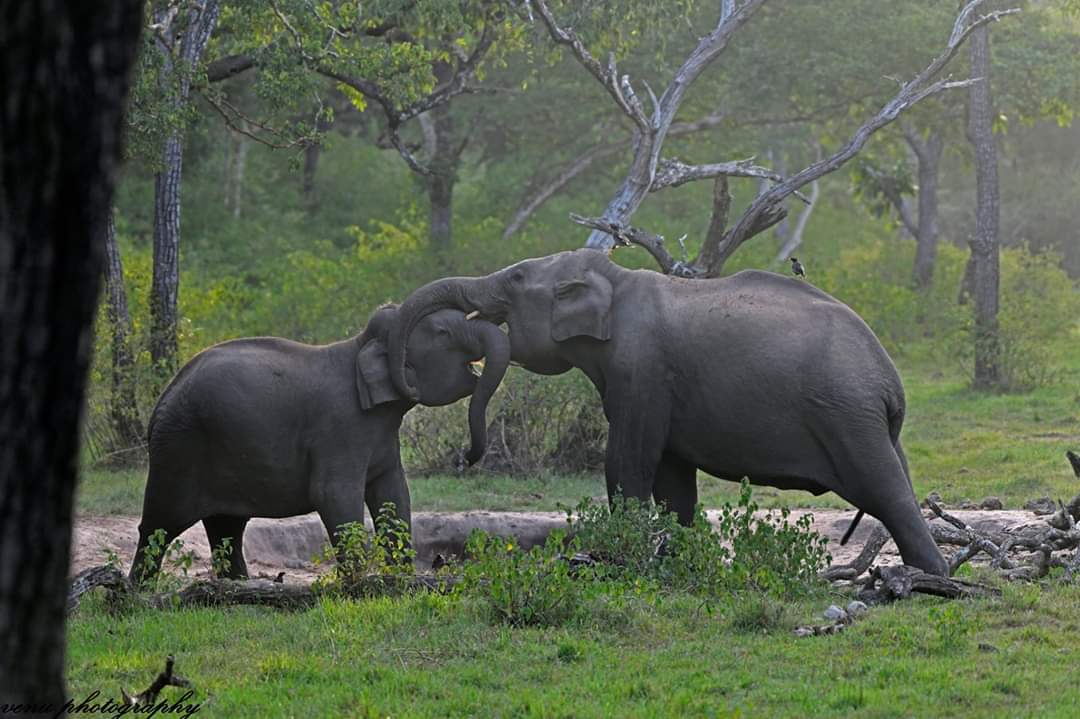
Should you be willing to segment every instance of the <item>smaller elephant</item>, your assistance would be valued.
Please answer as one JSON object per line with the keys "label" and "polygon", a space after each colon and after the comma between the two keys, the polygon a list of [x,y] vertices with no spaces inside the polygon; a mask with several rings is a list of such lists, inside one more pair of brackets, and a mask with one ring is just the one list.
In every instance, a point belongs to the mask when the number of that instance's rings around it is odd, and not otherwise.
{"label": "smaller elephant", "polygon": [[[162,558],[146,551],[153,532],[163,530],[165,545],[201,519],[212,548],[231,539],[229,577],[247,575],[242,546],[243,531],[250,517],[284,517],[318,511],[332,542],[341,524],[362,521],[365,502],[374,518],[385,503],[394,503],[398,517],[410,522],[410,498],[401,463],[398,433],[404,414],[417,403],[396,391],[390,379],[386,343],[399,318],[396,306],[378,309],[361,335],[321,347],[268,336],[223,342],[200,353],[179,371],[160,396],[149,422],[149,467],[138,545],[129,576],[141,582],[157,573]],[[486,406],[509,365],[509,339],[497,326],[482,320],[470,320],[459,310],[444,310],[427,316],[410,336],[408,373],[418,390],[417,402],[431,406],[446,405],[472,394],[469,415],[471,446],[465,459],[474,464],[486,449]],[[486,363],[478,379],[470,364],[483,357]]]}

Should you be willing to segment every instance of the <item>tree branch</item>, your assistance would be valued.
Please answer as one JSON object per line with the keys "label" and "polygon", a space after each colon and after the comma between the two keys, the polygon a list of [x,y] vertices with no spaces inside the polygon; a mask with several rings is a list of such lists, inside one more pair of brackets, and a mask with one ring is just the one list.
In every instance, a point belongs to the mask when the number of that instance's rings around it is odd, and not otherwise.
{"label": "tree branch", "polygon": [[873,117],[857,129],[849,141],[836,153],[811,165],[783,182],[779,183],[757,197],[743,214],[730,236],[730,247],[726,250],[728,257],[740,245],[752,236],[756,227],[760,226],[757,216],[782,202],[787,197],[805,185],[841,167],[861,150],[873,133],[892,122],[905,110],[927,97],[952,89],[967,87],[980,79],[953,81],[946,79],[930,82],[956,54],[964,41],[975,28],[1020,11],[1016,9],[992,12],[968,22],[974,11],[985,0],[972,0],[960,11],[945,49],[911,80],[903,84],[896,96],[882,107]]}
{"label": "tree branch", "polygon": [[208,82],[212,84],[231,78],[255,67],[256,63],[253,57],[245,55],[230,55],[216,60],[208,64],[206,70]]}
{"label": "tree branch", "polygon": [[633,92],[628,76],[619,77],[613,52],[609,57],[606,69],[590,52],[572,29],[565,29],[561,27],[548,6],[546,0],[531,0],[547,29],[550,36],[556,43],[569,47],[579,62],[606,90],[624,114],[628,116],[643,133],[651,132],[652,125],[641,104]]}

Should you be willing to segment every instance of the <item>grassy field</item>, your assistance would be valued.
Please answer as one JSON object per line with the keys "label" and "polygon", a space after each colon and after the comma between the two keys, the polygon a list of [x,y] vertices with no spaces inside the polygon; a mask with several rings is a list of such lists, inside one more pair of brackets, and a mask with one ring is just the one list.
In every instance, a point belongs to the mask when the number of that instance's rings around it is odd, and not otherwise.
{"label": "grassy field", "polygon": [[479,717],[824,717],[847,716],[870,717],[1073,717],[1080,694],[1075,678],[1079,663],[1080,587],[1009,586],[1001,599],[949,603],[927,597],[876,609],[840,635],[797,639],[790,631],[797,623],[818,621],[825,605],[845,598],[827,595],[781,607],[778,615],[764,618],[754,601],[735,599],[706,611],[699,600],[675,595],[654,603],[625,598],[585,607],[564,628],[514,629],[492,623],[469,601],[437,596],[359,601],[327,600],[307,612],[287,613],[261,609],[138,611],[117,618],[92,601],[77,613],[70,628],[69,678],[76,699],[98,688],[112,696],[120,686],[140,690],[157,674],[167,653],[177,656],[177,671],[192,681],[205,716],[348,717],[474,716]]}
{"label": "grassy field", "polygon": [[[1066,449],[1080,450],[1080,336],[1076,332],[1056,350],[1061,373],[1058,382],[1026,394],[990,394],[973,392],[959,369],[925,358],[905,358],[899,362],[907,390],[908,413],[902,438],[912,468],[915,490],[920,497],[937,490],[947,502],[998,496],[1009,508],[1019,508],[1025,501],[1041,496],[1068,498],[1076,493],[1075,480],[1063,455]],[[491,510],[552,510],[575,505],[580,498],[605,494],[601,476],[548,476],[520,478],[478,473],[458,476],[410,477],[414,511]],[[99,514],[139,514],[146,468],[120,471],[89,469],[79,490],[78,511]],[[763,487],[754,492],[763,506],[847,506],[840,498],[830,494],[817,497],[801,492],[785,492]],[[699,477],[701,500],[706,507],[715,507],[737,495],[739,485],[703,475]]]}
{"label": "grassy field", "polygon": [[[100,597],[90,597],[71,620],[68,664],[72,696],[142,689],[160,670],[166,654],[177,656],[177,671],[192,681],[204,716],[361,717],[455,716],[512,717],[835,717],[1073,717],[1080,698],[1075,669],[1080,663],[1080,587],[1046,584],[1005,586],[999,599],[952,602],[923,598],[876,609],[840,635],[797,639],[790,630],[798,623],[820,622],[823,608],[851,598],[824,590],[802,601],[773,605],[746,593],[706,603],[685,594],[621,593],[587,600],[564,627],[517,629],[491,622],[474,599],[430,595],[360,601],[327,599],[311,610],[288,613],[250,608],[110,613]],[[938,490],[948,502],[996,495],[1012,508],[1036,496],[1071,497],[1079,488],[1062,455],[1067,448],[1080,449],[1080,354],[1063,355],[1061,382],[1026,395],[990,395],[971,392],[959,372],[926,359],[902,362],[910,406],[904,436],[919,495]],[[485,475],[411,478],[415,510],[558,509],[603,492],[602,478],[553,476],[525,479]],[[146,469],[88,472],[77,503],[80,512],[138,514]],[[841,505],[840,499],[757,488],[754,496],[762,505]],[[734,498],[738,485],[702,476],[702,503],[712,507]]]}

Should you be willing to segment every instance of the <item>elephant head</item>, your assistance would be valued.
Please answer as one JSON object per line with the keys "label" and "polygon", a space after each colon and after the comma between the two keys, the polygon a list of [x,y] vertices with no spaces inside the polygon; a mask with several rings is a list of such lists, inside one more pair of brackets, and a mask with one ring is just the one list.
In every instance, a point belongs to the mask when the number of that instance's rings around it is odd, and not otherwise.
{"label": "elephant head", "polygon": [[[358,339],[361,348],[356,359],[356,381],[362,407],[366,410],[384,403],[407,399],[429,406],[447,405],[471,394],[469,417],[471,441],[466,459],[471,465],[479,460],[486,448],[486,407],[505,373],[510,359],[509,339],[495,324],[481,320],[467,320],[462,310],[440,309],[419,318],[407,340],[408,359],[403,368],[413,392],[406,395],[395,388],[387,361],[387,342],[398,334],[401,315],[397,306],[385,306],[374,312],[365,330]],[[471,364],[483,357],[485,361],[482,373],[477,377]]]}
{"label": "elephant head", "polygon": [[441,279],[417,289],[400,307],[398,320],[390,335],[388,347],[391,379],[396,389],[406,396],[417,397],[417,389],[408,376],[407,365],[411,363],[411,334],[425,318],[447,307],[467,312],[475,321],[506,322],[509,327],[511,357],[533,373],[558,374],[568,371],[573,365],[565,358],[565,345],[580,338],[596,341],[608,341],[611,333],[611,313],[614,290],[611,278],[615,266],[604,253],[587,248],[524,261],[483,277]]}

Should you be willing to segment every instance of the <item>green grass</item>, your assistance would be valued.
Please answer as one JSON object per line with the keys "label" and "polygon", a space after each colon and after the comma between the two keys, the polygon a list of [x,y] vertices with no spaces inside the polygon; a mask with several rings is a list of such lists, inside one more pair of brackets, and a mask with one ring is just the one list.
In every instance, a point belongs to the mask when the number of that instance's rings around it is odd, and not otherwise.
{"label": "green grass", "polygon": [[925,597],[878,609],[838,636],[795,638],[790,631],[797,622],[820,622],[820,610],[836,596],[790,604],[765,629],[755,627],[745,598],[729,600],[706,612],[698,599],[675,595],[655,603],[624,596],[621,601],[595,601],[561,629],[515,629],[492,624],[468,601],[436,596],[356,601],[328,600],[306,612],[287,613],[251,608],[137,612],[110,616],[98,601],[87,602],[70,623],[69,680],[74,698],[98,689],[112,696],[120,686],[140,690],[157,674],[167,653],[177,656],[177,672],[193,681],[204,716],[317,716],[666,717],[670,716],[883,717],[906,716],[969,717],[1073,717],[1080,694],[1075,678],[1080,646],[1073,640],[1080,625],[1080,587],[1009,586],[1001,599],[947,603]]}
{"label": "green grass", "polygon": [[[1063,455],[1066,449],[1080,450],[1080,335],[1076,332],[1055,349],[1060,376],[1056,383],[1025,394],[998,394],[973,392],[959,369],[913,353],[899,362],[907,393],[908,411],[902,438],[911,467],[916,493],[920,498],[935,490],[948,502],[997,496],[1010,508],[1019,508],[1026,501],[1043,495],[1065,499],[1077,493],[1076,481]],[[500,510],[553,510],[575,505],[581,497],[604,495],[605,484],[601,476],[544,476],[525,478],[482,474],[415,476],[409,479],[415,511]],[[139,514],[146,468],[116,471],[89,469],[80,488],[77,507],[81,513],[110,514]],[[829,493],[818,498],[803,492],[785,492],[762,486],[754,494],[762,506],[846,507],[844,501]],[[716,507],[738,496],[738,484],[699,474],[700,501],[707,507]]]}

